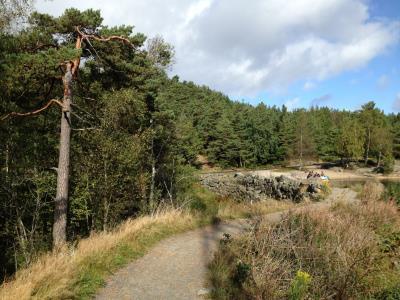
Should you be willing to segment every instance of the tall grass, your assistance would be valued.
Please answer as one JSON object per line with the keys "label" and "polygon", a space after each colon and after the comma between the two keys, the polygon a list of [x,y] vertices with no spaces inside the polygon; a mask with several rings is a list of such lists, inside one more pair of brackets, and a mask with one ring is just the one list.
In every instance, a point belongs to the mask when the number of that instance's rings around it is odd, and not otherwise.
{"label": "tall grass", "polygon": [[364,189],[361,205],[342,202],[330,208],[324,207],[318,210],[305,209],[286,214],[281,222],[272,225],[266,217],[255,223],[248,233],[237,239],[226,239],[221,242],[221,247],[210,266],[210,279],[214,287],[213,298],[220,299],[374,299],[384,295],[395,295],[400,284],[400,218],[398,209],[395,204],[376,200],[381,197],[382,188],[375,184],[368,184]]}
{"label": "tall grass", "polygon": [[76,247],[66,247],[57,252],[48,253],[40,257],[26,269],[17,272],[14,280],[4,283],[0,289],[0,299],[88,299],[103,283],[105,278],[118,268],[135,258],[142,256],[151,246],[164,237],[195,227],[198,221],[192,215],[187,212],[176,210],[169,210],[150,216],[141,217],[124,223],[112,232],[95,234],[88,238],[80,241]]}
{"label": "tall grass", "polygon": [[80,240],[75,246],[71,245],[56,252],[47,253],[41,256],[28,267],[17,272],[14,278],[0,286],[0,300],[16,299],[20,300],[29,299],[88,299],[92,297],[98,288],[104,284],[104,280],[116,270],[131,261],[145,254],[155,243],[168,236],[224,219],[247,217],[284,209],[291,207],[289,203],[273,201],[273,200],[253,205],[238,203],[226,198],[219,198],[213,193],[198,185],[194,185],[189,196],[191,200],[188,209],[166,209],[149,216],[144,216],[126,221],[113,231],[109,232],[94,233],[88,238]]}

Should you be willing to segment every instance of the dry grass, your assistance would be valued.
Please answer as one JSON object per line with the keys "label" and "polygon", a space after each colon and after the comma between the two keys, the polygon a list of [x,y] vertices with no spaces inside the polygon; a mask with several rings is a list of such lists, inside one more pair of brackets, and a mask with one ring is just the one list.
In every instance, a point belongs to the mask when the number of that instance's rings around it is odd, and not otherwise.
{"label": "dry grass", "polygon": [[197,221],[193,216],[186,212],[174,210],[169,210],[153,216],[147,216],[127,221],[112,232],[95,234],[88,238],[80,241],[76,247],[66,247],[60,251],[46,254],[41,257],[28,268],[17,272],[15,279],[2,285],[0,289],[0,299],[75,299],[88,298],[102,283],[105,276],[131,259],[143,255],[146,250],[163,237],[195,227]]}
{"label": "dry grass", "polygon": [[252,203],[244,202],[235,202],[228,199],[223,198],[219,200],[218,213],[218,217],[222,219],[228,219],[247,218],[264,215],[275,212],[280,211],[287,210],[296,206],[300,206],[295,204],[291,201],[278,201],[271,199]]}
{"label": "dry grass", "polygon": [[200,226],[208,224],[216,220],[252,217],[288,209],[295,205],[289,202],[269,200],[252,204],[248,203],[237,203],[231,199],[217,198],[215,194],[199,186],[194,186],[191,210],[166,210],[152,216],[145,216],[127,221],[111,232],[94,233],[88,239],[83,239],[75,246],[70,245],[56,252],[47,253],[41,256],[28,267],[17,272],[13,279],[0,285],[0,300],[16,299],[20,300],[29,299],[90,299],[97,289],[104,284],[104,279],[114,271],[131,261],[143,255],[158,241],[173,234],[185,231]]}
{"label": "dry grass", "polygon": [[381,199],[383,195],[385,190],[384,186],[381,182],[377,181],[367,181],[364,185],[360,194],[360,197],[363,202],[368,202],[375,201]]}
{"label": "dry grass", "polygon": [[231,299],[292,299],[293,286],[298,286],[297,278],[298,270],[310,275],[311,280],[303,289],[307,294],[304,298],[331,299],[368,299],[384,290],[395,287],[400,284],[400,270],[395,267],[400,261],[400,216],[397,208],[394,204],[375,200],[379,195],[380,188],[376,186],[366,185],[364,193],[375,197],[364,197],[361,205],[341,203],[330,209],[325,207],[318,210],[305,209],[286,215],[280,223],[272,225],[267,219],[261,219],[248,234],[236,240],[225,240],[210,267],[212,284],[216,287],[213,297],[217,299]]}

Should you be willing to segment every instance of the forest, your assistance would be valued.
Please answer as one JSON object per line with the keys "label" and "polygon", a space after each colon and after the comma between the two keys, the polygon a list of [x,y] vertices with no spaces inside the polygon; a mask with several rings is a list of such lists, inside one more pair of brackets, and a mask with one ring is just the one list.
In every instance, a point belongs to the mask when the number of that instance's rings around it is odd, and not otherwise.
{"label": "forest", "polygon": [[[177,207],[190,200],[190,190],[199,166],[198,155],[205,156],[211,165],[223,168],[253,168],[270,165],[301,165],[307,161],[333,161],[347,166],[353,162],[375,166],[378,172],[390,173],[395,159],[400,159],[400,114],[385,114],[374,101],[368,101],[357,111],[338,110],[326,107],[289,110],[285,107],[267,106],[268,99],[255,106],[231,99],[218,91],[170,76],[168,71],[173,61],[174,48],[160,37],[148,39],[129,25],[106,27],[99,11],[68,9],[59,18],[33,11],[22,26],[16,26],[11,6],[10,11],[1,14],[0,33],[0,277],[4,278],[29,263],[39,254],[53,248],[55,221],[65,212],[65,239],[72,243],[97,231],[106,231],[128,218],[150,213],[166,203]],[[66,203],[57,202],[57,180],[62,125],[70,129],[69,166]]]}

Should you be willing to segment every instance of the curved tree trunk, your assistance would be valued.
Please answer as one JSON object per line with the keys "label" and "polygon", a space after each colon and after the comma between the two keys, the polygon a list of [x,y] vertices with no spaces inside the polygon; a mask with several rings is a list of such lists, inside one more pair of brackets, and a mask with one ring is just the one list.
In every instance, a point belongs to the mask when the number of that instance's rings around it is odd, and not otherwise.
{"label": "curved tree trunk", "polygon": [[61,118],[61,127],[60,140],[59,159],[57,173],[57,190],[56,194],[54,215],[53,234],[53,247],[56,248],[62,246],[66,241],[66,232],[67,214],[68,200],[69,178],[70,154],[71,123],[70,113],[71,115],[72,91],[72,68],[71,63],[67,63],[67,71],[63,79],[64,85],[64,93],[63,106]]}

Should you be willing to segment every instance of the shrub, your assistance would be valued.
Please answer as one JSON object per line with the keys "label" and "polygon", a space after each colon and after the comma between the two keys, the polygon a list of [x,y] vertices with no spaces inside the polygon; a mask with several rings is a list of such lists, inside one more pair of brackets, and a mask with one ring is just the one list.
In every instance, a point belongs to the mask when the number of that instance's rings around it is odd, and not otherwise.
{"label": "shrub", "polygon": [[296,275],[291,285],[289,290],[288,297],[291,300],[300,300],[305,298],[308,289],[311,282],[311,276],[306,272],[301,271],[299,270],[296,274]]}
{"label": "shrub", "polygon": [[390,182],[386,184],[386,186],[384,196],[385,200],[388,201],[395,201],[400,208],[400,183],[396,182]]}
{"label": "shrub", "polygon": [[383,162],[383,170],[382,170],[384,174],[388,174],[392,173],[394,169],[395,161],[392,155],[388,155],[384,157]]}
{"label": "shrub", "polygon": [[[391,293],[395,293],[394,287],[400,283],[400,270],[395,267],[400,258],[400,248],[397,242],[397,234],[400,230],[398,209],[392,204],[369,199],[361,204],[342,204],[330,209],[325,208],[317,211],[304,210],[300,212],[287,214],[279,223],[271,225],[268,219],[261,219],[253,224],[252,229],[247,233],[222,245],[210,266],[210,277],[215,289],[212,295],[215,299],[334,299],[371,298],[386,290]],[[239,268],[241,276],[238,283]],[[376,187],[369,186],[374,192]]]}

